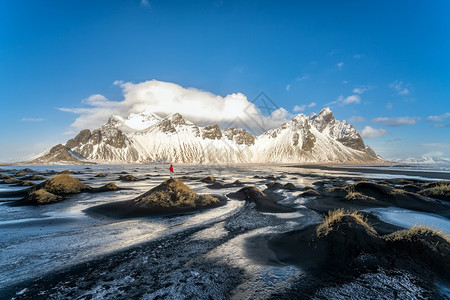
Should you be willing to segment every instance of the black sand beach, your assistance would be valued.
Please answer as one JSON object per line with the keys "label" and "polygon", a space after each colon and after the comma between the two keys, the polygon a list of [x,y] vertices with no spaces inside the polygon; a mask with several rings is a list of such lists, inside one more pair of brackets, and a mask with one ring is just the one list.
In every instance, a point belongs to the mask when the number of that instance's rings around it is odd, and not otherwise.
{"label": "black sand beach", "polygon": [[[419,229],[410,232],[402,231],[405,227],[386,217],[391,211],[404,210],[397,217],[408,223],[408,214],[416,214],[449,224],[450,206],[447,181],[434,181],[438,173],[443,180],[448,175],[444,172],[409,171],[398,178],[376,178],[377,174],[395,174],[374,172],[372,168],[333,166],[288,166],[255,166],[250,173],[247,167],[215,167],[200,171],[194,166],[185,167],[179,174],[185,184],[200,194],[210,194],[220,199],[217,204],[199,210],[136,208],[132,201],[165,180],[158,167],[127,168],[127,172],[142,179],[145,172],[150,179],[127,183],[115,181],[120,190],[72,195],[59,203],[25,207],[23,213],[34,214],[42,208],[54,215],[66,211],[77,211],[77,215],[55,218],[55,225],[62,233],[55,231],[45,237],[34,231],[30,231],[34,238],[28,242],[21,242],[23,251],[39,242],[59,241],[70,232],[71,247],[55,246],[53,259],[62,263],[46,261],[40,264],[42,271],[52,262],[56,266],[41,273],[32,264],[24,275],[10,263],[18,258],[12,251],[4,251],[0,293],[4,299],[94,298],[199,299],[319,299],[323,298],[344,299],[352,296],[361,299],[384,298],[425,298],[446,299],[449,285],[450,253],[448,234]],[[124,170],[104,170],[93,167],[77,167],[75,176],[90,186],[100,187]],[[41,229],[54,231],[47,221],[54,217],[35,215],[32,220],[19,223],[8,221],[0,223],[2,230],[17,230],[38,222]],[[324,233],[317,229],[328,213],[339,208],[347,210]],[[3,239],[10,247],[19,241],[19,235],[4,235]],[[99,230],[98,241],[85,249],[82,245]],[[213,184],[199,180],[208,175],[216,177]],[[72,262],[65,261],[64,250],[72,254]],[[23,209],[5,202],[5,209]],[[51,177],[53,173],[38,171],[41,176]],[[87,236],[80,235],[74,224],[86,232]],[[20,274],[21,280],[11,280],[13,274]],[[1,170],[0,173],[11,174],[16,171]],[[94,177],[101,171],[109,176]],[[345,172],[344,176],[326,170]],[[82,259],[76,257],[86,251]],[[425,178],[428,173],[435,177]],[[121,241],[121,246],[112,246]]]}

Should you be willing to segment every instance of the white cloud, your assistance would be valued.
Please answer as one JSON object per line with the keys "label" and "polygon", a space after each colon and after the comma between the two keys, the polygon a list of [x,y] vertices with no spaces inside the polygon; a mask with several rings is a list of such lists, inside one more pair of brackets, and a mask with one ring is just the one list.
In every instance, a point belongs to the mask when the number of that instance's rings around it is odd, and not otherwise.
{"label": "white cloud", "polygon": [[24,122],[40,122],[46,120],[42,118],[22,118],[21,121]]}
{"label": "white cloud", "polygon": [[392,103],[387,103],[386,106],[387,109],[392,109],[393,105]]}
{"label": "white cloud", "polygon": [[294,112],[304,112],[307,107],[310,108],[314,107],[315,105],[316,107],[316,103],[314,102],[312,102],[307,105],[295,105],[293,109]]}
{"label": "white cloud", "polygon": [[291,84],[287,84],[286,87],[286,91],[289,91],[291,87]]}
{"label": "white cloud", "polygon": [[138,83],[125,82],[120,84],[124,98],[120,101],[112,101],[99,94],[93,95],[82,101],[88,108],[59,108],[63,111],[79,115],[70,126],[77,129],[97,128],[106,122],[110,116],[114,114],[126,117],[131,113],[138,113],[148,111],[164,117],[175,112],[182,114],[187,119],[200,125],[218,124],[224,127],[230,126],[239,127],[244,127],[256,133],[276,127],[287,121],[292,116],[283,108],[273,107],[268,110],[268,115],[263,114],[258,107],[259,103],[249,102],[246,96],[241,93],[228,94],[224,97],[193,88],[185,88],[174,83],[151,80]]}
{"label": "white cloud", "polygon": [[342,84],[348,84],[350,82],[348,80],[344,80],[343,79]]}
{"label": "white cloud", "polygon": [[361,99],[358,95],[353,95],[349,96],[344,99],[343,98],[342,104],[345,105],[353,103],[359,104]]}
{"label": "white cloud", "polygon": [[397,93],[399,95],[406,95],[410,94],[410,90],[406,87],[405,86],[402,81],[398,81],[398,80],[389,85],[390,88],[394,89]]}
{"label": "white cloud", "polygon": [[339,62],[337,65],[338,69],[342,69],[344,65],[344,62]]}
{"label": "white cloud", "polygon": [[300,76],[295,79],[297,81],[301,81],[309,79],[311,77],[307,74],[305,75]]}
{"label": "white cloud", "polygon": [[356,94],[362,94],[368,89],[364,88],[354,88],[352,92]]}
{"label": "white cloud", "polygon": [[304,105],[298,106],[300,105],[295,105],[293,109],[294,112],[303,112],[305,110],[306,106]]}
{"label": "white cloud", "polygon": [[365,126],[363,130],[361,132],[361,136],[364,138],[368,139],[373,138],[380,137],[386,134],[388,132],[384,129],[376,129],[369,126]]}
{"label": "white cloud", "polygon": [[361,54],[356,54],[352,57],[356,59],[360,59],[365,56]]}
{"label": "white cloud", "polygon": [[430,116],[426,118],[426,121],[433,122],[441,122],[448,118],[450,118],[450,113],[447,112],[447,113],[442,114],[438,116]]}
{"label": "white cloud", "polygon": [[360,116],[352,116],[349,120],[349,122],[353,124],[354,123],[358,123],[366,121],[364,117]]}
{"label": "white cloud", "polygon": [[146,8],[150,8],[150,4],[148,0],[141,0],[141,5]]}
{"label": "white cloud", "polygon": [[395,126],[409,125],[413,125],[417,123],[420,119],[421,118],[411,117],[390,117],[392,118],[384,117],[373,118],[372,121],[374,123],[380,123],[384,124],[388,126],[397,127]]}
{"label": "white cloud", "polygon": [[336,100],[325,104],[325,107],[331,106],[335,104],[338,104],[342,106],[354,103],[359,104],[361,100],[360,96],[356,95],[352,95],[345,98],[343,97],[345,96],[340,95]]}
{"label": "white cloud", "polygon": [[82,100],[82,103],[87,104],[91,106],[96,106],[100,107],[105,106],[109,106],[110,104],[110,103],[106,97],[100,94],[93,94],[87,98]]}

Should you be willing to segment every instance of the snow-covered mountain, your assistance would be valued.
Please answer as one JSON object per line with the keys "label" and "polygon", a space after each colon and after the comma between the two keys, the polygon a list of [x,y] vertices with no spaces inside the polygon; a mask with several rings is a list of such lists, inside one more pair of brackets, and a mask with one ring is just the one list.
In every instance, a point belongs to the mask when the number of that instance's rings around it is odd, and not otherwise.
{"label": "snow-covered mountain", "polygon": [[[92,131],[88,129],[83,130],[75,137],[67,142],[65,146],[60,145],[52,151],[51,159],[58,157],[57,150],[63,153],[62,157],[100,163],[133,163],[156,162],[189,163],[284,163],[307,162],[370,162],[383,160],[370,147],[366,146],[356,129],[345,121],[336,121],[330,109],[326,108],[319,113],[308,116],[300,114],[280,127],[255,136],[243,129],[230,128],[222,130],[216,125],[201,127],[187,120],[177,113],[161,118],[153,113],[130,114],[127,119],[113,115],[106,124]],[[48,157],[48,154],[36,159],[41,163]]]}

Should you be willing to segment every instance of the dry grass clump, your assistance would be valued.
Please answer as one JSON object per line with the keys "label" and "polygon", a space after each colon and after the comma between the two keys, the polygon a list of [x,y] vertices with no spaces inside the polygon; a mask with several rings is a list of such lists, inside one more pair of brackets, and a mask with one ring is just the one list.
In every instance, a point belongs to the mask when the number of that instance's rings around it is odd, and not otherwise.
{"label": "dry grass clump", "polygon": [[119,189],[115,183],[111,182],[109,183],[103,187],[106,189],[109,190],[117,190]]}
{"label": "dry grass clump", "polygon": [[91,189],[91,187],[84,184],[78,179],[65,174],[61,174],[49,179],[44,183],[43,187],[51,193],[56,194],[68,194],[79,193],[83,191]]}
{"label": "dry grass clump", "polygon": [[375,198],[373,197],[368,196],[360,193],[360,192],[355,191],[351,189],[348,189],[347,191],[347,195],[345,196],[345,200],[363,199],[366,200],[375,200]]}
{"label": "dry grass clump", "polygon": [[50,193],[44,189],[39,189],[31,194],[27,197],[27,201],[29,201],[35,204],[49,204],[59,202],[63,200],[63,197]]}
{"label": "dry grass clump", "polygon": [[416,225],[410,229],[400,230],[394,232],[384,237],[385,240],[394,242],[399,241],[404,241],[413,242],[417,241],[421,239],[433,237],[435,238],[439,238],[446,241],[448,243],[450,243],[450,237],[442,231],[431,228],[427,226],[420,225]]}
{"label": "dry grass clump", "polygon": [[333,187],[326,188],[325,191],[328,192],[342,191],[343,190],[342,187],[337,187],[333,186]]}
{"label": "dry grass clump", "polygon": [[4,182],[6,184],[13,184],[22,182],[22,181],[16,178],[7,178],[9,179],[5,179]]}
{"label": "dry grass clump", "polygon": [[214,176],[208,176],[203,178],[199,181],[206,183],[214,183],[216,180]]}
{"label": "dry grass clump", "polygon": [[395,188],[392,190],[392,194],[396,195],[401,194],[406,194],[406,191],[402,189],[400,189]]}
{"label": "dry grass clump", "polygon": [[70,174],[74,174],[74,172],[69,170],[64,170],[58,173],[61,174],[67,174],[65,175]]}
{"label": "dry grass clump", "polygon": [[158,186],[152,189],[135,200],[135,203],[140,204],[146,207],[176,208],[199,208],[208,206],[219,202],[219,200],[209,195],[199,195],[187,186],[181,181],[178,180],[168,179]]}
{"label": "dry grass clump", "polygon": [[446,181],[442,182],[437,182],[431,187],[423,190],[419,192],[419,194],[424,196],[436,198],[445,198],[450,199],[450,183],[449,181]]}
{"label": "dry grass clump", "polygon": [[353,186],[349,186],[345,188],[347,194],[345,197],[346,200],[362,199],[367,200],[375,200],[375,198],[370,196],[365,195],[359,192],[355,191]]}
{"label": "dry grass clump", "polygon": [[376,231],[369,225],[366,219],[362,214],[353,210],[347,211],[341,208],[333,211],[329,211],[327,217],[326,215],[322,223],[317,227],[316,232],[318,237],[326,236],[335,229],[339,227],[340,223],[344,222],[344,218],[351,218],[358,224],[362,226],[369,232],[375,235],[377,235]]}
{"label": "dry grass clump", "polygon": [[122,176],[123,175],[119,176],[119,179],[123,181],[138,181],[139,179],[132,175],[126,175]]}

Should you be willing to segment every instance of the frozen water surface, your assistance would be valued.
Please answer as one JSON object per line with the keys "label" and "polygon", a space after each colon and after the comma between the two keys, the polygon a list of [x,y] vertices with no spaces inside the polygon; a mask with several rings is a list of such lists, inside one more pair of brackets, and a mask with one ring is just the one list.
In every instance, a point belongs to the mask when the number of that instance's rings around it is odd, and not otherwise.
{"label": "frozen water surface", "polygon": [[433,214],[429,213],[417,212],[409,210],[404,209],[400,209],[396,207],[390,207],[386,208],[375,208],[363,210],[372,213],[379,217],[382,221],[386,222],[405,228],[411,228],[416,225],[424,225],[444,232],[448,235],[450,235],[450,221],[443,217]]}

